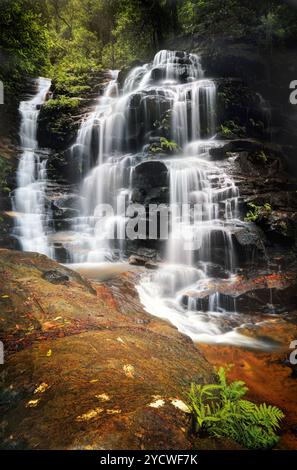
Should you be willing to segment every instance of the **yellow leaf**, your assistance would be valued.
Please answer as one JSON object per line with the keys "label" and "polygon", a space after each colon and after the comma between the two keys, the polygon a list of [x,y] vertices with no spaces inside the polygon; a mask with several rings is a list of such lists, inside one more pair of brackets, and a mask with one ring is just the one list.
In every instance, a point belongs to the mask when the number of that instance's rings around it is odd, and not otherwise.
{"label": "yellow leaf", "polygon": [[88,421],[96,417],[105,410],[102,409],[98,407],[94,409],[89,411],[86,413],[77,417],[76,420],[77,421]]}
{"label": "yellow leaf", "polygon": [[49,349],[46,355],[47,357],[51,357],[52,355],[52,351],[53,350]]}
{"label": "yellow leaf", "polygon": [[95,395],[95,398],[99,399],[99,400],[104,402],[105,401],[109,401],[110,399],[110,397],[105,393],[99,395]]}
{"label": "yellow leaf", "polygon": [[98,379],[93,379],[88,382],[92,384],[94,383],[97,383],[98,381]]}
{"label": "yellow leaf", "polygon": [[46,383],[45,382],[41,383],[34,391],[34,394],[39,393],[44,393],[49,387],[50,386]]}
{"label": "yellow leaf", "polygon": [[116,414],[120,414],[121,412],[121,410],[119,409],[107,409],[107,414],[113,415]]}
{"label": "yellow leaf", "polygon": [[2,295],[1,298],[9,298],[9,295]]}
{"label": "yellow leaf", "polygon": [[123,366],[123,370],[126,376],[130,378],[133,378],[135,373],[134,365],[133,367],[131,364],[128,364]]}
{"label": "yellow leaf", "polygon": [[39,399],[34,399],[36,400],[31,400],[27,402],[26,407],[28,407],[32,408],[37,406],[39,401],[41,400]]}

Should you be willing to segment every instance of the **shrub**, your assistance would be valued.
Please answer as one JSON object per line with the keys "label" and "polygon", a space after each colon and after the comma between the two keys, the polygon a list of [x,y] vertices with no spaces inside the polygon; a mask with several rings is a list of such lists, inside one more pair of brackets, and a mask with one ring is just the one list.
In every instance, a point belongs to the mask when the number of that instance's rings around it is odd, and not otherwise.
{"label": "shrub", "polygon": [[222,366],[218,371],[218,384],[210,384],[206,385],[192,384],[188,397],[188,405],[193,415],[197,433],[206,433],[210,436],[217,437],[225,437],[230,438],[248,448],[257,449],[273,447],[278,441],[278,436],[276,432],[280,427],[280,422],[284,417],[283,412],[278,408],[265,403],[258,405],[248,400],[243,399],[248,389],[243,381],[236,381],[228,383],[226,377],[226,371]]}
{"label": "shrub", "polygon": [[78,107],[81,101],[77,98],[72,98],[62,95],[57,98],[48,100],[43,106],[45,111],[70,111]]}

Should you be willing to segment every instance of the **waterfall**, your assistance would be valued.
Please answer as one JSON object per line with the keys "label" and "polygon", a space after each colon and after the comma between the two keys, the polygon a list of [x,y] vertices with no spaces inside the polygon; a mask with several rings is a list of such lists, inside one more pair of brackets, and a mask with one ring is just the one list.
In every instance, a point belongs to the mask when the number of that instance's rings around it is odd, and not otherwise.
{"label": "waterfall", "polygon": [[[236,281],[239,266],[234,239],[235,229],[242,226],[238,207],[239,193],[234,182],[222,165],[211,158],[211,150],[222,145],[216,138],[216,83],[206,77],[197,54],[165,50],[157,53],[152,63],[136,66],[121,81],[119,71],[110,71],[108,81],[93,111],[82,121],[75,144],[71,148],[72,157],[79,160],[82,176],[79,195],[81,213],[73,219],[70,232],[61,234],[61,239],[72,263],[83,265],[93,272],[98,263],[125,261],[133,240],[127,241],[126,227],[133,218],[135,189],[142,194],[145,182],[139,175],[139,168],[144,164],[155,164],[156,180],[165,167],[167,177],[160,180],[169,188],[168,214],[169,236],[162,254],[164,258],[158,269],[144,274],[137,287],[142,302],[147,311],[170,321],[182,332],[199,341],[232,343],[255,346],[257,342],[242,335],[237,329],[246,321],[237,311],[233,287]],[[33,249],[48,254],[46,218],[44,206],[46,175],[46,161],[38,156],[36,137],[38,107],[45,98],[49,85],[48,81],[40,79],[38,93],[35,98],[19,105],[22,116],[21,137],[23,152],[18,172],[18,187],[14,198],[17,215],[16,231],[24,249]],[[174,141],[175,154],[154,152],[150,146],[160,144],[162,138],[170,145]],[[140,224],[148,221],[145,207]]]}
{"label": "waterfall", "polygon": [[37,91],[34,97],[20,103],[19,110],[21,116],[20,135],[20,142],[22,153],[17,171],[17,186],[12,198],[13,209],[15,212],[15,223],[14,234],[24,251],[35,251],[44,254],[51,255],[52,254],[47,242],[47,217],[45,209],[45,195],[47,175],[46,167],[47,163],[47,159],[43,157],[38,149],[37,132],[38,117],[41,105],[45,102],[47,95],[51,85],[51,81],[45,78],[39,78],[37,81]]}

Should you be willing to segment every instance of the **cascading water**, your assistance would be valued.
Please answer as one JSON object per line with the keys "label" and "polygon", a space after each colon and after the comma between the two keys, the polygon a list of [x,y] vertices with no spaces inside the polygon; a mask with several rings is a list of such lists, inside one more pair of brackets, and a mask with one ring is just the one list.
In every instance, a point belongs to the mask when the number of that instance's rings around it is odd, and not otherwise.
{"label": "cascading water", "polygon": [[[95,110],[83,121],[76,141],[71,150],[73,158],[79,159],[82,174],[80,216],[73,220],[71,234],[64,236],[64,246],[72,263],[78,263],[95,271],[97,263],[123,261],[127,256],[126,225],[129,219],[126,208],[134,202],[139,168],[142,164],[155,162],[166,169],[170,208],[170,229],[163,262],[157,270],[143,276],[137,288],[141,299],[148,312],[167,319],[195,340],[233,343],[263,346],[236,331],[245,322],[244,318],[236,312],[236,303],[232,291],[237,269],[236,251],[233,242],[234,227],[240,226],[237,187],[219,164],[213,164],[209,150],[222,144],[215,139],[216,89],[215,82],[205,77],[197,55],[180,52],[160,51],[152,63],[134,68],[122,83],[118,71],[111,71],[109,80]],[[24,249],[36,248],[38,239],[39,251],[43,252],[47,250],[42,202],[44,173],[35,173],[39,163],[34,151],[37,144],[35,138],[22,145],[32,147],[24,152],[19,171],[19,186],[15,198],[16,211],[25,213],[26,218],[19,217],[18,228]],[[165,133],[167,145],[172,145],[171,138],[176,148],[180,147],[179,155],[172,156],[152,151],[152,145],[161,144]],[[22,191],[27,191],[33,201],[28,208],[21,210]],[[47,86],[42,94],[40,82],[40,93],[34,102],[30,101],[30,110],[43,99]],[[23,123],[29,113],[23,109]],[[30,160],[26,173],[26,158]],[[22,126],[22,135],[27,135]]]}
{"label": "cascading water", "polygon": [[34,97],[26,101],[22,101],[19,107],[19,111],[21,115],[20,138],[22,153],[17,172],[17,188],[13,195],[13,209],[15,212],[15,224],[14,235],[19,241],[24,251],[34,251],[51,256],[52,253],[47,241],[47,217],[44,205],[47,175],[46,166],[47,162],[46,158],[42,158],[38,151],[37,132],[38,117],[41,106],[45,100],[51,85],[51,80],[44,78],[37,79],[37,92]]}

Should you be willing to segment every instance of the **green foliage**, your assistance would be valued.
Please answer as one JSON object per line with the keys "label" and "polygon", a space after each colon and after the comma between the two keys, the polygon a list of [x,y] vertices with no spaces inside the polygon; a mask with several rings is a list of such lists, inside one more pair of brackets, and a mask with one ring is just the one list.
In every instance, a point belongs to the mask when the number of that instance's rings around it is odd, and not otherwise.
{"label": "green foliage", "polygon": [[266,164],[268,162],[269,158],[267,154],[266,154],[264,150],[260,150],[262,151],[256,152],[253,156],[253,160],[262,164]]}
{"label": "green foliage", "polygon": [[252,1],[248,0],[226,0],[222,1],[214,0],[182,0],[178,11],[179,21],[184,32],[192,34],[197,32],[201,37],[210,36],[228,36],[234,38],[242,38],[245,36],[252,36],[263,47],[269,50],[275,42],[277,44],[296,39],[297,28],[296,23],[297,16],[293,9],[282,2],[275,0]]}
{"label": "green foliage", "polygon": [[4,193],[9,193],[10,189],[8,183],[8,178],[10,174],[13,170],[12,166],[7,159],[0,155],[0,184],[1,192]]}
{"label": "green foliage", "polygon": [[[196,33],[208,41],[215,35],[241,38],[250,35],[260,46],[270,50],[273,45],[295,40],[297,36],[297,17],[290,7],[275,0],[270,1],[230,0],[223,1],[212,0],[85,0],[0,0],[1,9],[0,22],[0,48],[1,62],[0,79],[4,82],[6,94],[13,98],[23,85],[25,76],[47,75],[54,79],[58,94],[73,97],[80,95],[84,96],[89,90],[83,80],[78,83],[67,83],[68,76],[74,70],[82,75],[98,69],[98,65],[102,68],[120,68],[135,60],[148,60],[159,49],[163,47],[167,39],[181,32],[191,34]],[[224,105],[228,107],[236,100],[232,97],[225,96]],[[66,76],[65,85],[61,84]],[[228,134],[228,129],[221,129]]]}
{"label": "green foliage", "polygon": [[230,137],[232,134],[231,128],[230,130],[227,126],[221,125],[221,131],[223,135],[223,136],[228,137]]}
{"label": "green foliage", "polygon": [[26,75],[35,75],[47,62],[48,32],[42,25],[41,13],[35,11],[34,8],[30,8],[30,2],[25,0],[1,0],[0,27],[0,53],[1,61],[0,78],[4,83],[6,96],[14,98],[16,93],[20,88]]}
{"label": "green foliage", "polygon": [[81,101],[77,98],[70,98],[66,96],[62,95],[58,97],[59,98],[49,100],[45,103],[43,107],[46,113],[47,112],[53,111],[62,112],[69,111],[73,110],[79,106],[80,102]]}
{"label": "green foliage", "polygon": [[166,139],[165,137],[160,137],[159,144],[157,143],[153,143],[150,147],[150,152],[155,153],[177,153],[180,149],[179,145],[174,141]]}
{"label": "green foliage", "polygon": [[270,212],[271,214],[272,209],[271,205],[268,203],[263,204],[265,205],[257,205],[254,203],[248,203],[248,205],[250,209],[247,213],[245,219],[245,221],[251,222],[255,222],[258,221],[261,216],[265,215],[267,216]]}
{"label": "green foliage", "polygon": [[226,370],[221,367],[218,371],[218,383],[205,385],[196,384],[192,384],[188,397],[188,405],[192,412],[196,426],[196,431],[201,433],[205,432],[214,437],[228,437],[238,442],[247,448],[257,449],[273,447],[278,442],[278,437],[276,433],[280,427],[280,422],[284,416],[283,412],[278,408],[264,403],[259,405],[247,400],[243,399],[248,389],[243,381],[236,381],[229,383],[226,378]]}
{"label": "green foliage", "polygon": [[233,120],[230,120],[223,123],[220,127],[221,132],[224,137],[229,138],[235,136],[240,137],[245,135],[246,133],[246,127],[242,126]]}

